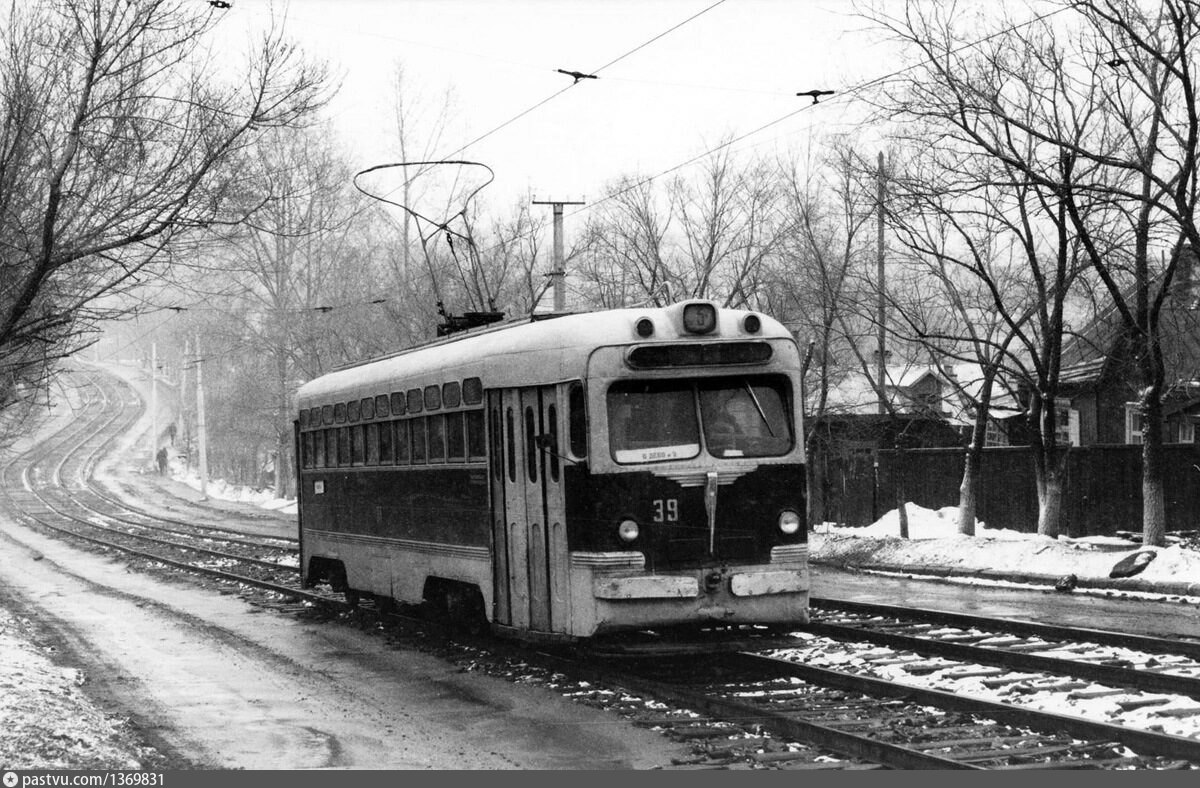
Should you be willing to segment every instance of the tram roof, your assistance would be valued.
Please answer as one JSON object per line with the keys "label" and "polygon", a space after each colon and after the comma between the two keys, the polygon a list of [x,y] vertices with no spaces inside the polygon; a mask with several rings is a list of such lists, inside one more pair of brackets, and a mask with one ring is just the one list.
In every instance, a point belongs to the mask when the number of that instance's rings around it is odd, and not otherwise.
{"label": "tram roof", "polygon": [[[692,300],[663,307],[621,309],[562,315],[555,318],[498,324],[485,328],[461,332],[435,341],[329,373],[305,383],[297,394],[297,406],[304,408],[341,397],[351,398],[381,394],[386,390],[426,384],[430,378],[480,377],[488,388],[546,384],[584,376],[589,357],[596,347],[676,341],[792,338],[786,328],[774,318],[752,311],[717,308],[718,325],[714,331],[700,337],[683,332],[681,315],[686,304],[705,303]],[[636,334],[636,323],[646,317],[655,324],[655,335],[645,339]],[[742,329],[742,319],[754,313],[761,320],[761,329],[752,335]]]}

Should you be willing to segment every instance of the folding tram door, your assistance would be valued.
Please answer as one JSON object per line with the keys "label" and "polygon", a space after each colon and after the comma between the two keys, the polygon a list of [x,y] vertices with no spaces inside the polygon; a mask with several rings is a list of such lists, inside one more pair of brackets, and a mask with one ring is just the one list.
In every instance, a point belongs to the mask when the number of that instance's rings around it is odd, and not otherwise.
{"label": "folding tram door", "polygon": [[569,630],[568,557],[561,464],[558,447],[561,416],[557,387],[549,386],[490,391],[488,400],[491,458],[493,579],[494,587],[494,622],[519,630],[564,633]]}

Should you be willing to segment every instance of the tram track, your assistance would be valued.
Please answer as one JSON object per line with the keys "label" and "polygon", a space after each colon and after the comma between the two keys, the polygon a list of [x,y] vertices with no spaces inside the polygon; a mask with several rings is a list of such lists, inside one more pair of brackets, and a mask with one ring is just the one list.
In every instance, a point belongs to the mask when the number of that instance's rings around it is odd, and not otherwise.
{"label": "tram track", "polygon": [[[952,614],[940,620],[936,611],[907,610],[890,606],[843,604],[830,600],[819,600],[817,614],[806,631],[841,641],[856,640],[930,658],[994,666],[993,677],[1020,670],[1067,676],[1141,692],[1170,693],[1200,699],[1200,642],[998,619]],[[911,670],[932,672],[954,667],[926,660]],[[988,672],[976,672],[977,677],[986,677]],[[1104,691],[1115,695],[1119,690]],[[1193,712],[1200,715],[1200,705]]]}
{"label": "tram track", "polygon": [[[70,425],[45,442],[10,460],[0,472],[7,506],[20,521],[99,548],[118,551],[132,557],[301,600],[344,606],[343,602],[326,594],[310,592],[298,588],[298,567],[287,563],[296,559],[298,553],[293,540],[259,536],[248,538],[242,530],[196,526],[175,518],[164,520],[94,490],[90,474],[101,456],[135,424],[141,413],[140,402],[133,392],[122,392],[96,375],[86,375],[87,380],[77,384],[83,402]],[[164,532],[184,538],[180,541],[161,538]]]}
{"label": "tram track", "polygon": [[[1191,769],[1200,764],[1200,740],[1041,711],[966,695],[812,666],[763,654],[739,653],[686,661],[659,659],[616,665],[563,667],[598,684],[612,686],[703,715],[710,725],[732,726],[711,750],[725,758],[741,738],[765,733],[777,740],[788,740],[788,748],[769,753],[743,752],[734,757],[742,761],[788,763],[788,768],[830,768],[829,755],[842,759],[845,768],[946,769]],[[699,727],[704,720],[695,719],[690,727]]]}

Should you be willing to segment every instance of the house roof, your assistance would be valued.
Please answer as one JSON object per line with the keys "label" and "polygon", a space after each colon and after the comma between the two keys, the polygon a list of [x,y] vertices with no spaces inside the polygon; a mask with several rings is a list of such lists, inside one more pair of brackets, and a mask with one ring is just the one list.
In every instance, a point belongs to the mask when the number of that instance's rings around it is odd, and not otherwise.
{"label": "house roof", "polygon": [[[973,423],[973,410],[969,404],[978,398],[983,386],[982,368],[977,364],[956,364],[941,369],[935,365],[906,362],[886,367],[887,383],[884,390],[895,412],[906,414],[930,412],[930,402],[914,400],[914,387],[931,379],[936,382],[938,395],[936,401],[932,403],[933,411],[952,424],[966,426]],[[829,391],[827,405],[829,411],[864,415],[878,413],[878,398],[870,379],[862,373],[855,373],[840,381]],[[1005,391],[994,388],[990,411],[994,418],[1005,418],[1022,412],[1013,396]],[[944,374],[947,368],[951,375]]]}
{"label": "house roof", "polygon": [[[1120,343],[1128,336],[1124,322],[1110,297],[1101,310],[1080,330],[1069,337],[1064,343],[1061,359],[1060,383],[1087,384],[1099,382],[1108,365],[1121,352]],[[1170,366],[1172,357],[1190,368],[1200,365],[1200,325],[1196,318],[1196,286],[1200,278],[1195,252],[1188,246],[1184,250],[1160,318],[1161,337]],[[1132,299],[1134,291],[1132,284],[1121,294],[1127,303]],[[1158,282],[1162,275],[1160,271],[1153,281]],[[1184,374],[1194,374],[1188,370],[1179,370]]]}

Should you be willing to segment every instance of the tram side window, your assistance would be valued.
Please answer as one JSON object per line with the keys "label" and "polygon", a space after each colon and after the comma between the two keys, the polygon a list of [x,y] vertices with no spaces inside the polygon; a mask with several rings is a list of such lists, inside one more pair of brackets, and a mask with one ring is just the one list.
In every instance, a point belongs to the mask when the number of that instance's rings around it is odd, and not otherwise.
{"label": "tram side window", "polygon": [[366,457],[365,461],[367,465],[378,465],[380,461],[380,424],[376,422],[366,424],[366,439],[365,443],[366,453]]}
{"label": "tram side window", "polygon": [[396,416],[403,415],[406,410],[406,395],[402,392],[393,392],[390,396],[390,410],[392,415]]}
{"label": "tram side window", "polygon": [[489,411],[489,417],[493,474],[496,480],[500,481],[503,475],[502,462],[502,438],[501,413],[499,407],[492,407]]}
{"label": "tram side window", "polygon": [[313,467],[318,468],[324,468],[326,465],[326,457],[325,440],[326,430],[318,430],[313,433],[313,444],[314,462]]}
{"label": "tram side window", "polygon": [[395,430],[394,434],[395,438],[395,462],[399,465],[408,465],[410,461],[411,431],[410,429],[411,421],[407,420],[402,420],[394,423]]}
{"label": "tram side window", "polygon": [[378,418],[384,418],[389,416],[389,400],[387,395],[377,395],[374,399],[374,416]]}
{"label": "tram side window", "polygon": [[508,475],[510,482],[516,482],[516,477],[515,438],[514,433],[515,427],[512,407],[505,408],[505,423],[504,430],[506,439],[505,447],[506,451]]}
{"label": "tram side window", "polygon": [[348,426],[338,427],[337,450],[337,463],[338,467],[347,467],[351,465],[350,429]]}
{"label": "tram side window", "polygon": [[378,428],[379,444],[378,450],[379,456],[378,460],[380,464],[387,465],[393,464],[395,460],[394,445],[393,439],[395,422],[384,422],[379,424]]}
{"label": "tram side window", "polygon": [[466,412],[467,453],[469,457],[485,457],[486,443],[484,415],[484,410],[474,410]]}
{"label": "tram side window", "polygon": [[410,420],[411,428],[410,438],[411,444],[411,455],[413,464],[422,464],[426,462],[428,457],[426,438],[426,417]]}
{"label": "tram side window", "polygon": [[[549,435],[554,436],[555,443],[557,442],[558,430],[558,422],[557,409],[555,405],[550,405],[547,410],[547,422],[546,430]],[[551,479],[556,482],[559,480],[560,473],[559,456],[556,448],[546,454],[549,465]]]}
{"label": "tram side window", "polygon": [[444,415],[435,415],[427,418],[428,448],[428,461],[432,463],[440,463],[446,460],[446,427]]}
{"label": "tram side window", "polygon": [[532,483],[537,481],[538,475],[538,460],[539,450],[537,444],[536,415],[532,407],[526,406],[524,413],[524,433],[526,453],[527,475],[527,480]]}
{"label": "tram side window", "polygon": [[302,456],[302,468],[309,469],[313,467],[313,432],[307,432],[302,434],[302,442],[301,446]]}
{"label": "tram side window", "polygon": [[477,405],[481,403],[483,399],[483,386],[480,378],[476,377],[464,379],[462,386],[462,390],[463,400],[466,405]]}
{"label": "tram side window", "polygon": [[365,461],[365,434],[364,429],[365,425],[359,424],[350,428],[351,440],[351,465],[363,465]]}
{"label": "tram side window", "polygon": [[446,414],[446,454],[448,460],[460,460],[466,457],[464,415],[461,411]]}
{"label": "tram side window", "polygon": [[326,442],[325,467],[336,468],[338,465],[338,428],[330,428],[325,430]]}
{"label": "tram side window", "polygon": [[585,397],[584,389],[581,383],[575,382],[570,387],[568,397],[568,408],[570,452],[577,458],[586,458],[588,448]]}

